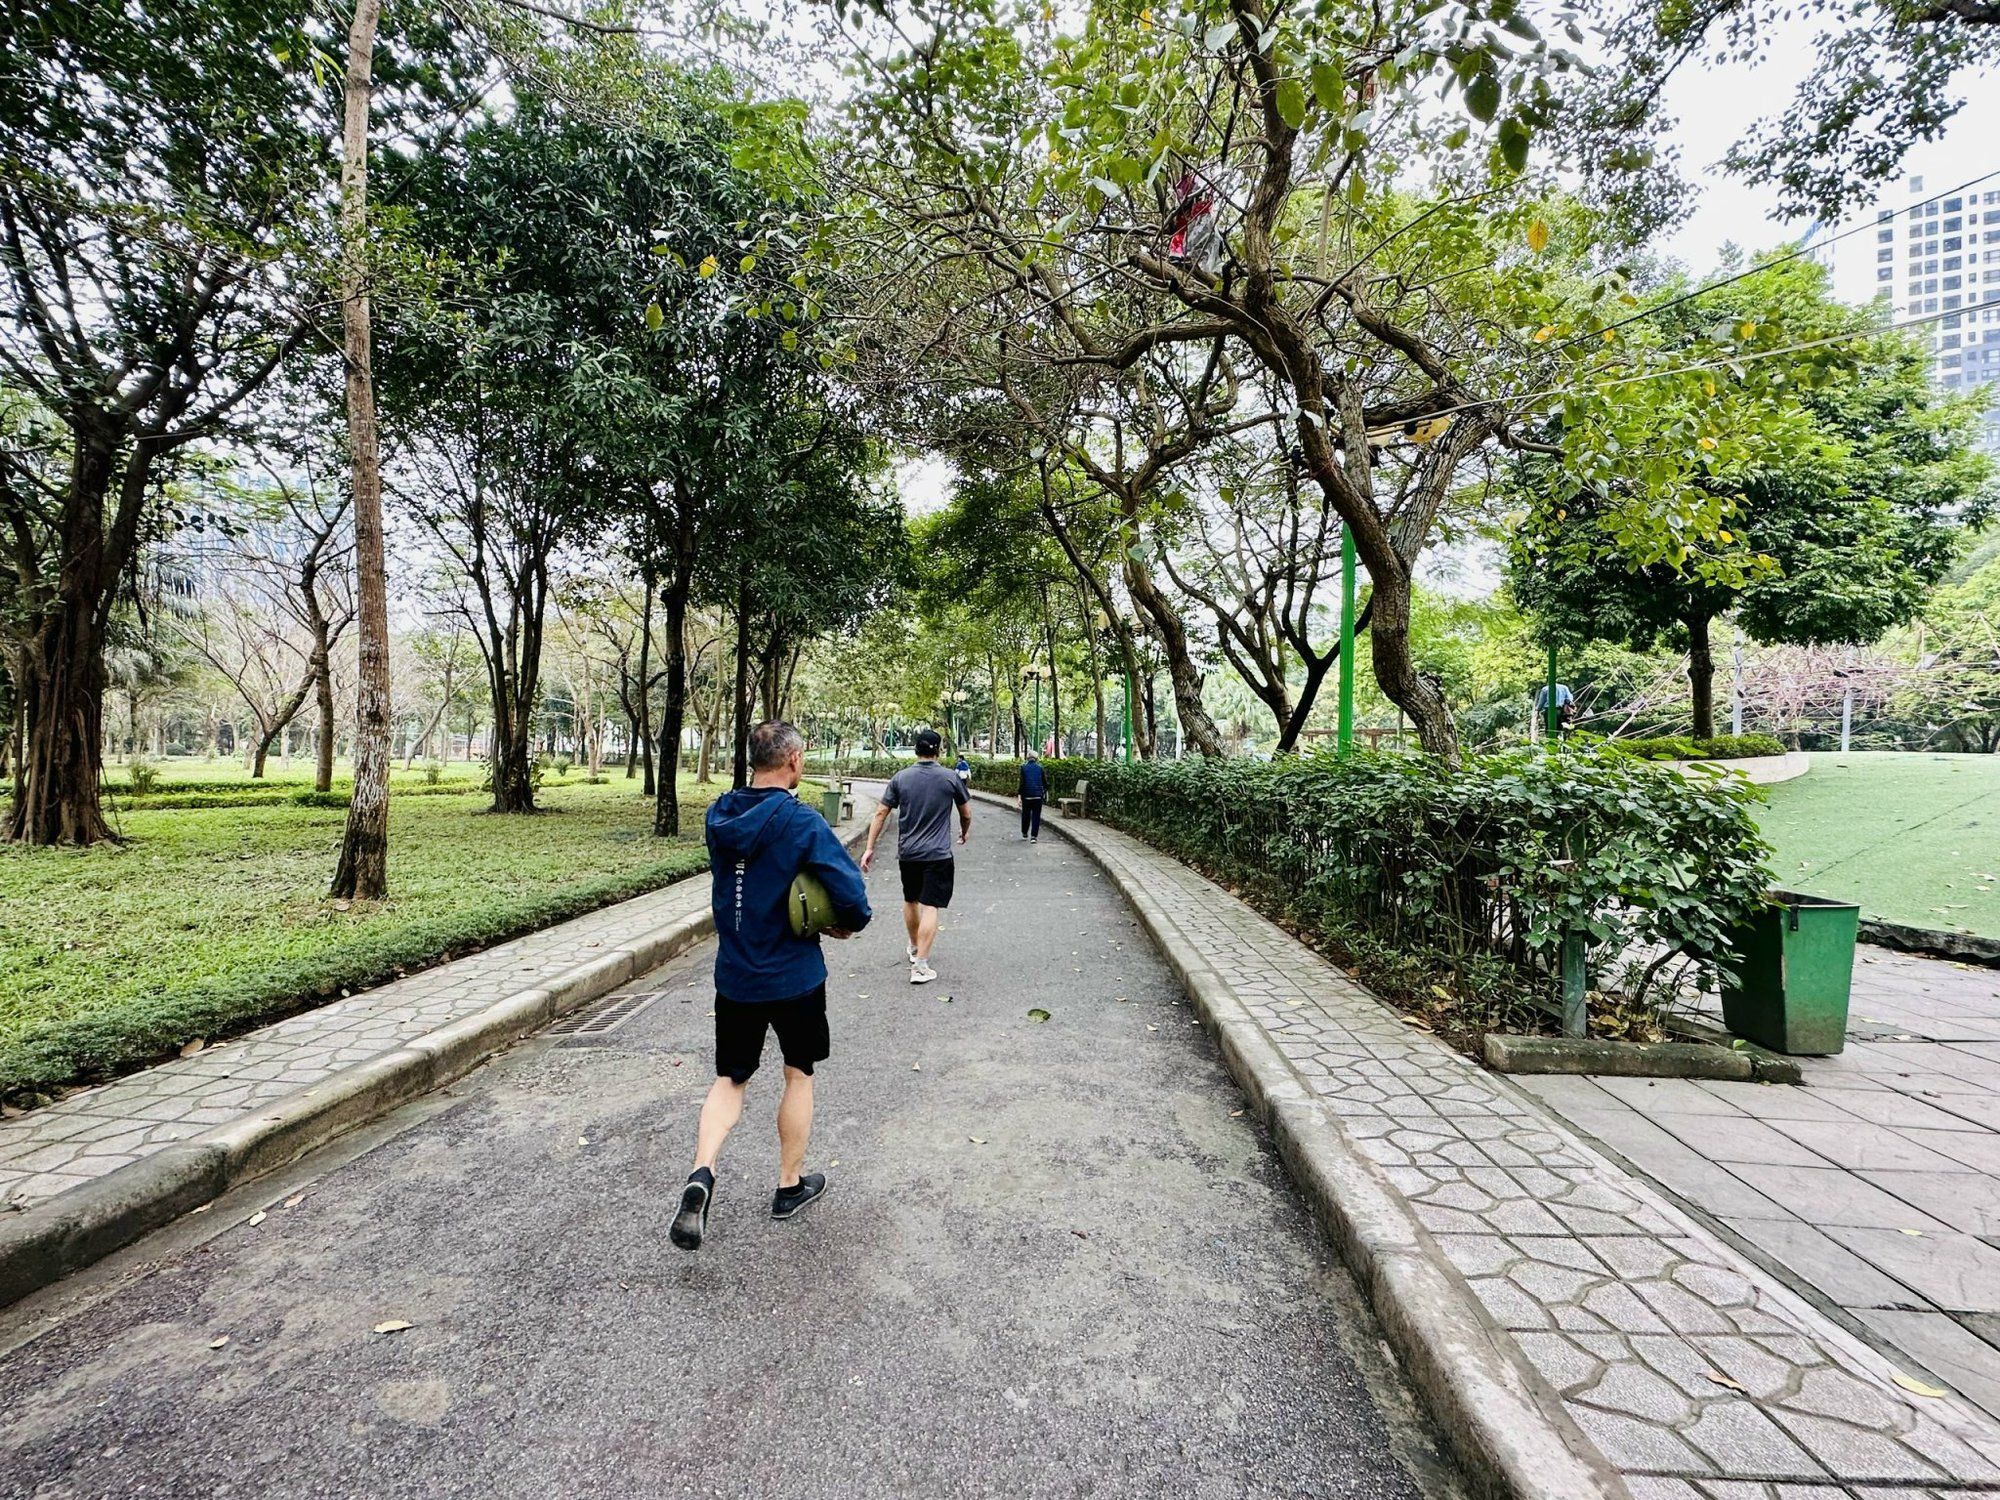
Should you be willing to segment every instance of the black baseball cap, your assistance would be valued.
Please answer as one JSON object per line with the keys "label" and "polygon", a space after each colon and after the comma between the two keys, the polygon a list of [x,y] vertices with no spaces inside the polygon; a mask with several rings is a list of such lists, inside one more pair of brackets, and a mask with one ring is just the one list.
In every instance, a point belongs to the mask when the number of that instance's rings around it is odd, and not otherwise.
{"label": "black baseball cap", "polygon": [[941,752],[942,738],[936,730],[926,728],[920,730],[915,734],[913,743],[915,752],[919,757],[935,757]]}

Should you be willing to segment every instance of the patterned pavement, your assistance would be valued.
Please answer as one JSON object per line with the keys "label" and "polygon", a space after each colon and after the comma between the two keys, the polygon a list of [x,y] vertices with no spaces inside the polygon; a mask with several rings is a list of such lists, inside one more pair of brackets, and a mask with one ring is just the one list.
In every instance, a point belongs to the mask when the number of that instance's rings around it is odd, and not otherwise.
{"label": "patterned pavement", "polygon": [[1102,823],[1061,824],[1132,887],[1144,889],[1166,914],[1169,944],[1226,980],[1343,1129],[1348,1142],[1411,1206],[1437,1248],[1640,1500],[1905,1500],[1963,1494],[2000,1495],[2000,1425],[1957,1397],[1918,1395],[1897,1382],[1902,1371],[1676,1208],[1651,1186],[1590,1149],[1531,1097],[1412,1028],[1332,965],[1186,867]]}

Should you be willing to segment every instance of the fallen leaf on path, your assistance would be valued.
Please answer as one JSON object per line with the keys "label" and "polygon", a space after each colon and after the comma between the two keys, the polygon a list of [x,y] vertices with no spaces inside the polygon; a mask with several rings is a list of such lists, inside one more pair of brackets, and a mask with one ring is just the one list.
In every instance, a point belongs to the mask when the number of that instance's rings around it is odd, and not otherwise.
{"label": "fallen leaf on path", "polygon": [[1089,1236],[1084,1231],[1072,1229],[1071,1233],[1076,1237],[1087,1240]]}
{"label": "fallen leaf on path", "polygon": [[1027,1013],[1027,1017],[1031,1022],[1042,1023],[1051,1019],[1051,1012],[1043,1008],[1031,1008]]}
{"label": "fallen leaf on path", "polygon": [[208,1347],[212,1350],[219,1350],[230,1342],[230,1336],[225,1334],[217,1337],[210,1341]]}
{"label": "fallen leaf on path", "polygon": [[921,1067],[920,1063],[912,1063],[912,1071],[920,1071]]}
{"label": "fallen leaf on path", "polygon": [[1942,1388],[1929,1385],[1901,1372],[1893,1372],[1893,1379],[1898,1386],[1916,1395],[1932,1398],[1941,1398],[1948,1395],[1948,1391]]}
{"label": "fallen leaf on path", "polygon": [[207,1212],[213,1205],[212,1202],[200,1205],[191,1210],[192,1213],[198,1214]]}
{"label": "fallen leaf on path", "polygon": [[1156,1024],[1148,1023],[1146,1029],[1149,1031],[1157,1031],[1158,1027]]}
{"label": "fallen leaf on path", "polygon": [[977,1136],[969,1136],[968,1139],[972,1144],[986,1144],[985,1139]]}
{"label": "fallen leaf on path", "polygon": [[193,1056],[203,1050],[206,1044],[204,1039],[197,1038],[187,1042],[180,1050],[178,1055],[184,1058]]}
{"label": "fallen leaf on path", "polygon": [[590,1138],[584,1136],[578,1136],[578,1143],[579,1147],[591,1145]]}
{"label": "fallen leaf on path", "polygon": [[293,1196],[284,1201],[282,1206],[287,1210],[295,1208],[304,1201],[307,1195],[302,1193]]}
{"label": "fallen leaf on path", "polygon": [[391,1319],[376,1324],[373,1329],[374,1334],[384,1335],[406,1330],[414,1326],[411,1322],[399,1319]]}
{"label": "fallen leaf on path", "polygon": [[1230,1117],[1234,1118],[1242,1116],[1246,1111],[1239,1109],[1230,1112]]}
{"label": "fallen leaf on path", "polygon": [[1747,1388],[1730,1376],[1711,1371],[1706,1373],[1708,1380],[1717,1384],[1736,1391],[1747,1393]]}
{"label": "fallen leaf on path", "polygon": [[1909,1228],[1903,1228],[1899,1231],[1909,1237],[1922,1237],[1922,1231]]}
{"label": "fallen leaf on path", "polygon": [[266,1219],[267,1215],[266,1211],[260,1210],[251,1216],[247,1221],[248,1227],[254,1227],[260,1224]]}

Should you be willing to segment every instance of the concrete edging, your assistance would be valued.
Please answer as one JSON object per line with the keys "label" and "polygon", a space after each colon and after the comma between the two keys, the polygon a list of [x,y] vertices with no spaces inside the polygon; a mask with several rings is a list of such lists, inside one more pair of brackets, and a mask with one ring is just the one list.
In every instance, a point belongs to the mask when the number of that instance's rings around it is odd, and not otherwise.
{"label": "concrete edging", "polygon": [[[1630,1500],[1630,1492],[1617,1473],[1562,1409],[1553,1389],[1511,1352],[1481,1303],[1451,1271],[1408,1205],[1376,1164],[1351,1147],[1337,1118],[1319,1104],[1233,990],[1210,968],[1144,888],[1131,883],[1071,829],[1058,821],[1045,823],[1090,857],[1133,910],[1218,1042],[1227,1066],[1269,1132],[1336,1249],[1360,1282],[1393,1350],[1483,1492],[1513,1500]],[[1008,805],[998,794],[974,791],[982,800]]]}
{"label": "concrete edging", "polygon": [[[550,1023],[662,964],[711,934],[713,911],[706,905],[628,945],[601,953],[540,984],[505,996],[478,1012],[443,1025],[394,1050],[341,1069],[311,1087],[281,1097],[253,1113],[125,1165],[22,1212],[0,1216],[0,1307],[5,1307],[108,1255],[241,1183],[272,1172],[408,1102],[450,1082]],[[866,831],[863,821],[843,840],[852,847]]]}

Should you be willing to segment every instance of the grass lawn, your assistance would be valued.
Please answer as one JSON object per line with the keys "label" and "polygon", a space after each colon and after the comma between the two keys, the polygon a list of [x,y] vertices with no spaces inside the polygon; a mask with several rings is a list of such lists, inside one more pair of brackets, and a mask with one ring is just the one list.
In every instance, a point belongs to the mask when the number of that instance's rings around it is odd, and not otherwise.
{"label": "grass lawn", "polygon": [[2000,756],[1885,753],[1815,754],[1806,776],[1771,787],[1761,826],[1777,850],[1771,864],[1781,887],[1858,901],[1865,915],[1918,927],[2000,936],[2000,785]]}
{"label": "grass lawn", "polygon": [[538,817],[494,817],[475,796],[397,799],[391,813],[390,900],[337,910],[325,898],[346,814],[338,809],[289,806],[123,811],[125,845],[81,850],[0,848],[0,1097],[141,1066],[196,1037],[214,1038],[316,1002],[666,884],[706,866],[698,831],[700,810],[727,782],[681,789],[694,839],[661,842],[650,835],[651,803],[620,775],[597,787],[582,784],[545,782]]}

